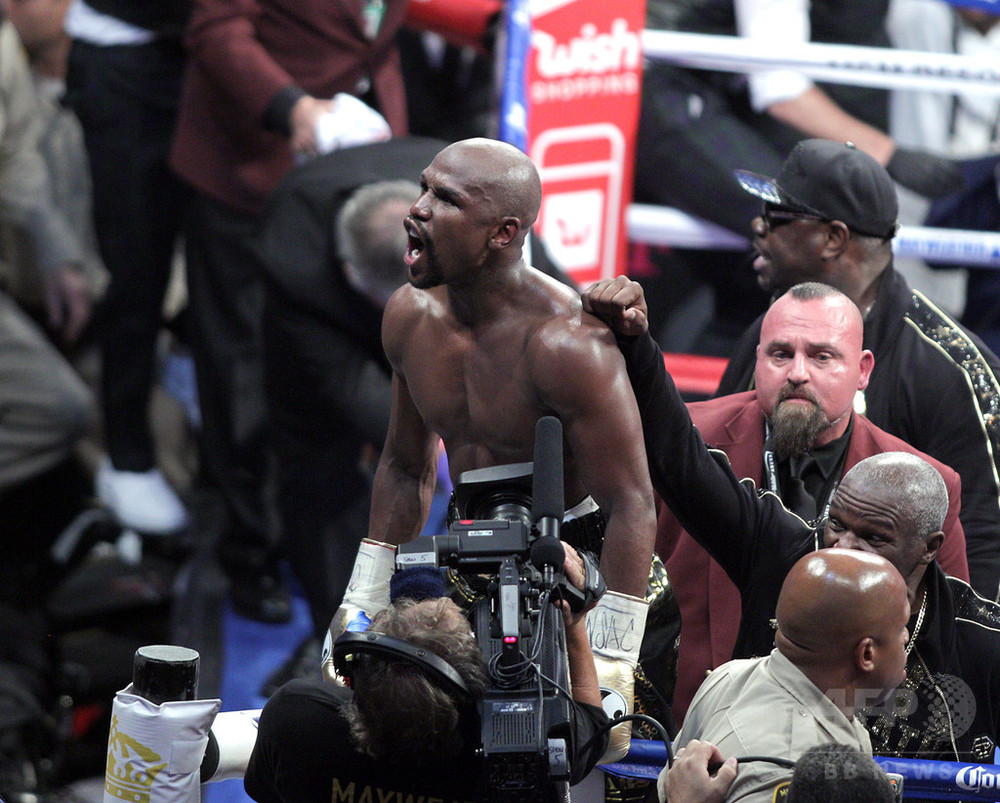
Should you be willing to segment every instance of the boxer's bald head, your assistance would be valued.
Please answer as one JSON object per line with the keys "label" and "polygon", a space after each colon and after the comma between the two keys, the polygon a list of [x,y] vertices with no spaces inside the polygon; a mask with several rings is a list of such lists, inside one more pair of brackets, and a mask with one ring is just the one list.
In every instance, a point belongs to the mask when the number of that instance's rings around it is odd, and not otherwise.
{"label": "boxer's bald head", "polygon": [[410,282],[419,289],[463,282],[475,276],[482,267],[508,266],[519,262],[525,237],[538,216],[542,194],[538,172],[528,156],[513,146],[496,140],[476,138],[456,142],[440,151],[421,175],[421,194],[410,210],[406,225],[409,241],[406,262],[410,270]]}

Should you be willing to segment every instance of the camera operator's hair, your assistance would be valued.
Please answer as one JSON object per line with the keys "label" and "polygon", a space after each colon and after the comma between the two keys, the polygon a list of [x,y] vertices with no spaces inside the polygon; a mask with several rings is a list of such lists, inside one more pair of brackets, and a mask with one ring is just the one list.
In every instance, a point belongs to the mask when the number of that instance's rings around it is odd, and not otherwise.
{"label": "camera operator's hair", "polygon": [[[357,750],[368,755],[412,764],[459,753],[463,744],[463,728],[470,724],[467,718],[475,715],[474,700],[465,699],[456,689],[447,688],[412,662],[368,653],[357,665],[352,676],[353,701],[343,708]],[[481,696],[486,684],[485,667],[479,646],[460,610],[447,598],[419,601],[400,599],[375,617],[369,630],[398,638],[428,650],[448,662],[462,678],[473,699]]]}
{"label": "camera operator's hair", "polygon": [[835,743],[828,743],[810,748],[796,762],[787,798],[788,803],[895,803],[895,793],[885,773],[871,758],[853,747]]}

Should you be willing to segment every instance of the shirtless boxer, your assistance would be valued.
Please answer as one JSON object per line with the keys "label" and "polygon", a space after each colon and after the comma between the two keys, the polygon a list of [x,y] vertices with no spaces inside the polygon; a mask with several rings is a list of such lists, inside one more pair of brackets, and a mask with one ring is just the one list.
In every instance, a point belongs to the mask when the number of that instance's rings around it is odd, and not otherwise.
{"label": "shirtless boxer", "polygon": [[[396,291],[385,308],[382,343],[393,368],[393,402],[389,430],[374,481],[369,536],[362,548],[335,631],[360,609],[369,612],[380,603],[359,593],[373,578],[372,566],[391,566],[391,549],[378,550],[373,541],[393,546],[417,538],[426,520],[435,484],[438,442],[443,440],[453,481],[467,470],[532,460],[536,420],[548,414],[561,419],[565,441],[565,499],[571,511],[580,504],[607,517],[600,567],[612,592],[591,616],[625,637],[613,640],[609,657],[636,660],[644,626],[646,589],[655,534],[655,512],[638,410],[614,336],[595,318],[583,312],[578,294],[527,265],[522,253],[525,238],[539,211],[542,187],[530,158],[510,145],[482,138],[457,142],[441,151],[420,176],[422,192],[407,216],[409,284]],[[594,639],[600,667],[602,649]]]}

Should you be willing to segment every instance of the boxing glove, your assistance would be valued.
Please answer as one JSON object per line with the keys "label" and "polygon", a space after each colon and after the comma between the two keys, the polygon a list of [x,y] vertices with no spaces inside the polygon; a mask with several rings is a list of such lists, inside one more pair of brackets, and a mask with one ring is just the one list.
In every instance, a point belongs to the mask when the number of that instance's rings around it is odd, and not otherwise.
{"label": "boxing glove", "polygon": [[326,679],[340,683],[333,666],[332,655],[333,642],[345,631],[362,632],[366,630],[375,614],[389,606],[390,600],[390,581],[395,570],[396,546],[366,538],[361,543],[343,600],[332,620],[325,638],[322,653],[322,673]]}
{"label": "boxing glove", "polygon": [[[645,628],[648,605],[647,600],[608,590],[587,617],[587,629],[595,661],[604,709],[611,719],[634,711],[634,676]],[[626,722],[611,729],[609,747],[599,763],[604,764],[620,760],[629,750],[632,722]]]}

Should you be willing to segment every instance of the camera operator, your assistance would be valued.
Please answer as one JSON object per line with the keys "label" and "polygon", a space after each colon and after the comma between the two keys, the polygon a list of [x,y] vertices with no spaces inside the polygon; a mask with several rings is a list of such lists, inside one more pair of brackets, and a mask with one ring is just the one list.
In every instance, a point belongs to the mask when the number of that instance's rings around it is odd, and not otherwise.
{"label": "camera operator", "polygon": [[[262,712],[256,744],[243,781],[250,797],[262,803],[328,803],[332,799],[348,803],[369,800],[387,801],[407,797],[471,802],[483,798],[483,769],[475,754],[478,738],[475,702],[487,685],[486,669],[477,641],[462,611],[448,598],[399,598],[375,617],[368,631],[403,640],[447,662],[461,678],[469,696],[408,660],[368,653],[352,669],[350,690],[325,681],[292,680],[271,697]],[[608,722],[601,705],[597,675],[585,625],[585,612],[574,613],[561,601],[575,716],[575,755],[571,782],[577,782],[593,768],[607,746],[607,735],[588,742]],[[584,562],[571,546],[565,545],[565,575],[577,588],[585,589]]]}

